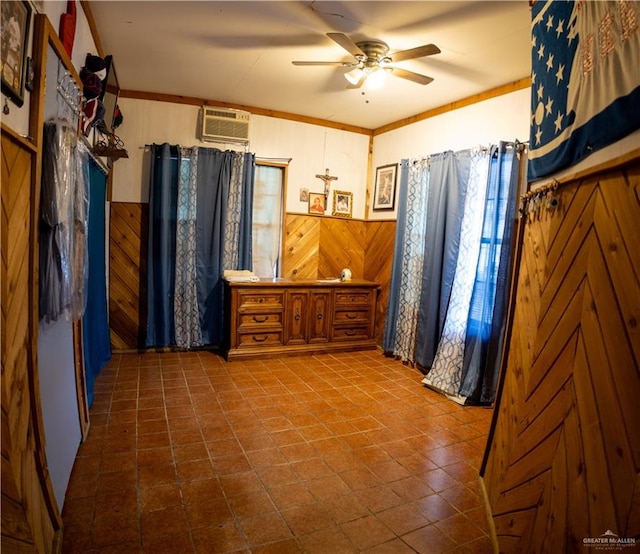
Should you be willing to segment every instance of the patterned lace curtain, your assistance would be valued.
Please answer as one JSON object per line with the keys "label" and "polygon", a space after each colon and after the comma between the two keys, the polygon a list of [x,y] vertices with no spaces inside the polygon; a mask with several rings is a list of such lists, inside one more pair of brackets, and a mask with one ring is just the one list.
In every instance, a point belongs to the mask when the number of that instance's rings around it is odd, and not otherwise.
{"label": "patterned lace curtain", "polygon": [[241,190],[243,166],[241,156],[234,156],[231,161],[231,177],[227,205],[225,215],[224,236],[223,269],[237,269],[238,265],[238,247],[240,236],[240,216],[242,204],[242,190]]}
{"label": "patterned lace curtain", "polygon": [[398,254],[394,263],[391,288],[396,291],[395,298],[390,295],[389,313],[393,309],[392,304],[396,307],[394,323],[388,316],[385,332],[384,349],[404,361],[414,361],[414,355],[420,299],[422,272],[424,261],[424,252],[429,181],[429,159],[424,159],[402,160],[401,192],[396,239],[396,250]]}
{"label": "patterned lace curtain", "polygon": [[197,299],[196,246],[197,179],[196,170],[198,163],[198,148],[188,149],[180,148],[179,175],[177,206],[175,280],[174,309],[175,341],[177,346],[184,348],[199,346],[203,344]]}

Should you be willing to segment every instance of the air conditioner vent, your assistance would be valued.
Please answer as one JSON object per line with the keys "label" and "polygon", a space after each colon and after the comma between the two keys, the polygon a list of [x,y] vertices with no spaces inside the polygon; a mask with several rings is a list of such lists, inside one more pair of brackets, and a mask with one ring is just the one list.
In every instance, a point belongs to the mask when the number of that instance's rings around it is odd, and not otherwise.
{"label": "air conditioner vent", "polygon": [[223,108],[209,107],[205,106],[200,110],[199,133],[199,139],[203,141],[220,142],[248,142],[249,138],[249,127],[250,113],[245,111]]}

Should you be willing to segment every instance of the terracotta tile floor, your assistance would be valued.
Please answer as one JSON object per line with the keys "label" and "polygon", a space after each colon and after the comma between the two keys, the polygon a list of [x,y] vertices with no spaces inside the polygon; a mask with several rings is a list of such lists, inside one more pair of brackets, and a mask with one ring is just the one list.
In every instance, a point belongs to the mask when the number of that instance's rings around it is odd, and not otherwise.
{"label": "terracotta tile floor", "polygon": [[99,552],[135,554],[190,553],[222,554],[233,552],[262,554],[317,553],[483,553],[492,551],[477,477],[491,417],[491,409],[460,406],[422,386],[419,372],[373,351],[228,363],[212,352],[115,355],[96,380],[89,435],[78,451],[63,510],[65,554]]}

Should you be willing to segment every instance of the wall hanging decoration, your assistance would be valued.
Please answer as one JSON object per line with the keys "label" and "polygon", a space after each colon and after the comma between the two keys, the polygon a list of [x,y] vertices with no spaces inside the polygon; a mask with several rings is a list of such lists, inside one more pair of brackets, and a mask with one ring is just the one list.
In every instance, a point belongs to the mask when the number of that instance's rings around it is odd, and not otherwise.
{"label": "wall hanging decoration", "polygon": [[323,215],[325,211],[325,197],[323,193],[309,193],[308,204],[308,213],[318,215]]}
{"label": "wall hanging decoration", "polygon": [[339,217],[352,218],[352,192],[341,191],[335,190],[333,200],[333,210],[332,215]]}
{"label": "wall hanging decoration", "polygon": [[24,1],[14,1],[10,2],[2,2],[1,6],[2,18],[1,51],[0,64],[1,84],[2,92],[8,96],[17,106],[22,106],[24,99],[24,91],[26,56],[28,43],[29,28],[31,17],[32,9],[29,3]]}
{"label": "wall hanging decoration", "polygon": [[328,199],[329,194],[330,188],[331,181],[339,179],[337,176],[331,176],[327,167],[324,174],[316,174],[316,178],[320,179],[324,182],[324,186],[325,206]]}
{"label": "wall hanging decoration", "polygon": [[640,72],[631,69],[637,67],[640,59],[640,7],[637,2],[536,1],[532,3],[532,62],[530,147],[528,159],[528,180],[534,181],[575,164],[600,149],[632,133],[640,127]]}
{"label": "wall hanging decoration", "polygon": [[374,192],[373,211],[393,210],[394,208],[398,163],[381,166],[376,169],[376,178]]}

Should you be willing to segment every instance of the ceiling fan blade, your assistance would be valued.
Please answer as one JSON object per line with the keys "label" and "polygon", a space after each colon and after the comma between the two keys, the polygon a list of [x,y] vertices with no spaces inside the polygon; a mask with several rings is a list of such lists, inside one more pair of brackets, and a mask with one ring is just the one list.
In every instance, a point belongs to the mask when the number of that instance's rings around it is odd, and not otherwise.
{"label": "ceiling fan blade", "polygon": [[426,85],[433,81],[433,78],[406,70],[398,67],[393,67],[392,74],[395,76],[409,80],[419,84]]}
{"label": "ceiling fan blade", "polygon": [[418,58],[432,55],[440,53],[441,51],[435,44],[431,44],[421,46],[401,51],[396,52],[390,55],[393,61],[395,62]]}
{"label": "ceiling fan blade", "polygon": [[332,61],[292,61],[291,64],[298,66],[341,66],[346,67],[352,65],[344,62]]}
{"label": "ceiling fan blade", "polygon": [[342,33],[337,33],[333,32],[331,33],[327,33],[327,36],[333,40],[344,49],[356,57],[362,56],[366,57],[366,54],[346,35]]}

